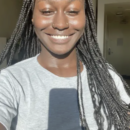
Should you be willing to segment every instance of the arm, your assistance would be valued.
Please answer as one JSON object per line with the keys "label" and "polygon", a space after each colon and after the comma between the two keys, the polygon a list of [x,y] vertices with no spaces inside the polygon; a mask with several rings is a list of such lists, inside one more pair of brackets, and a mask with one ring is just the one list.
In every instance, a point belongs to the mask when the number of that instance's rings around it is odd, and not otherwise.
{"label": "arm", "polygon": [[4,126],[0,123],[0,130],[6,130]]}
{"label": "arm", "polygon": [[10,75],[10,73],[8,73],[5,71],[1,71],[0,76],[0,130],[7,130],[5,129],[9,130],[11,126],[12,119],[17,115],[17,109],[16,94],[14,87],[15,87],[14,83],[14,79],[13,81]]}
{"label": "arm", "polygon": [[124,85],[123,84],[122,80],[121,79],[113,70],[109,70],[110,73],[115,83],[117,89],[119,93],[120,97],[126,104],[130,104],[130,97],[127,93]]}
{"label": "arm", "polygon": [[[130,97],[127,93],[124,85],[123,84],[122,80],[121,79],[113,70],[109,70],[110,73],[115,83],[117,89],[121,98],[126,104],[130,104]],[[130,112],[127,113],[130,115]],[[130,130],[130,126],[128,126],[129,128]]]}

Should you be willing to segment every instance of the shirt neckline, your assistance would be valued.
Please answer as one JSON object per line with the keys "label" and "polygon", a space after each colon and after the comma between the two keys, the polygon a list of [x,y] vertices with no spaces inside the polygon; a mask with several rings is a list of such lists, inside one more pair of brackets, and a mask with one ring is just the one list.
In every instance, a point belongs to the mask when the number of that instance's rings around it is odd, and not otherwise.
{"label": "shirt neckline", "polygon": [[[43,67],[43,66],[40,65],[37,59],[39,55],[39,54],[35,56],[35,62],[41,71],[43,71],[49,74],[49,75],[54,77],[54,78],[67,79],[77,79],[77,76],[67,77],[63,77],[56,75]],[[83,69],[81,73],[81,78],[84,74],[86,69],[84,63],[83,65]]]}

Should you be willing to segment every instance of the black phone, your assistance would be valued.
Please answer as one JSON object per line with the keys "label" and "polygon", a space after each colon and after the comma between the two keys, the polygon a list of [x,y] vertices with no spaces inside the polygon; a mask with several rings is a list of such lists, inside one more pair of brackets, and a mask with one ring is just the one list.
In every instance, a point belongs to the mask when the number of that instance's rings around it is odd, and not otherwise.
{"label": "black phone", "polygon": [[49,102],[49,107],[48,124],[48,130],[81,130],[80,123],[79,111],[78,107],[77,96],[77,90],[75,89],[53,89],[50,91]]}

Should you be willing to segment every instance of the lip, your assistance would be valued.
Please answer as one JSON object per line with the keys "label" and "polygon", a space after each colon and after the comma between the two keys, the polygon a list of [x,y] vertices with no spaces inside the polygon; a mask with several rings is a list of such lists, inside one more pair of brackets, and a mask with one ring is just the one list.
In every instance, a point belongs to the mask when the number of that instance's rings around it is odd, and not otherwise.
{"label": "lip", "polygon": [[61,35],[55,34],[55,36],[68,36],[68,38],[64,39],[56,39],[51,36],[51,34],[46,34],[50,40],[54,43],[59,44],[64,44],[70,41],[72,37],[74,34],[74,33],[70,35]]}

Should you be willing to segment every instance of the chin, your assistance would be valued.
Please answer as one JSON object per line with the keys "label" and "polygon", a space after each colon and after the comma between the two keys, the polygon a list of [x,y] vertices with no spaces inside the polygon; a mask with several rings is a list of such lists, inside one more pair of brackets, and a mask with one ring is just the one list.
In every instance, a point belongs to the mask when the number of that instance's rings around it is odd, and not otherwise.
{"label": "chin", "polygon": [[58,58],[65,58],[66,57],[71,53],[73,49],[69,50],[63,50],[51,51],[51,54],[54,56]]}

